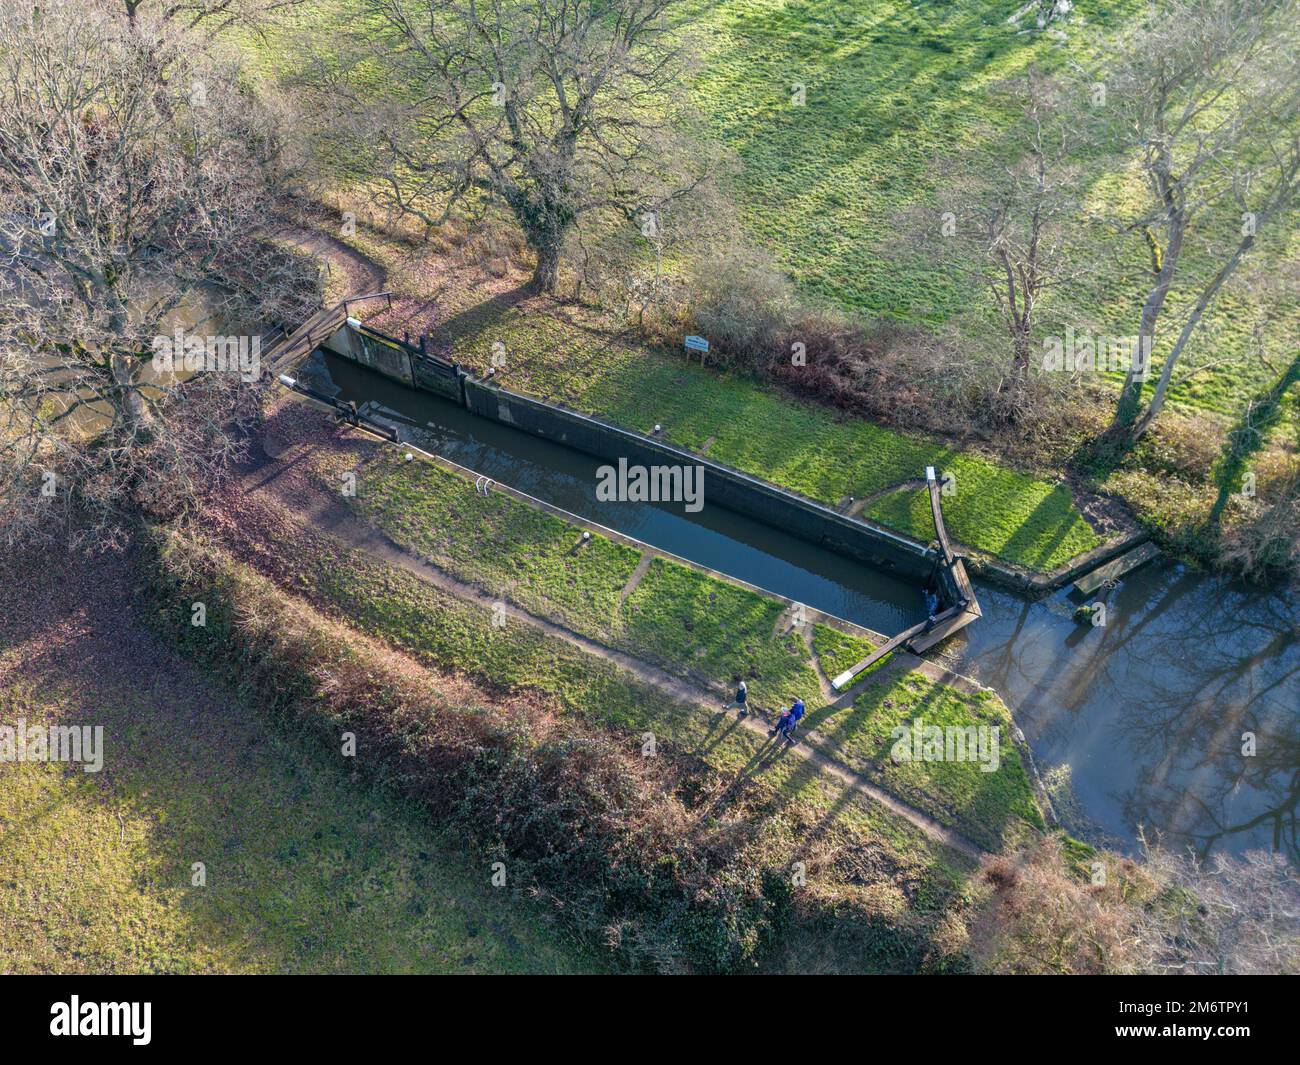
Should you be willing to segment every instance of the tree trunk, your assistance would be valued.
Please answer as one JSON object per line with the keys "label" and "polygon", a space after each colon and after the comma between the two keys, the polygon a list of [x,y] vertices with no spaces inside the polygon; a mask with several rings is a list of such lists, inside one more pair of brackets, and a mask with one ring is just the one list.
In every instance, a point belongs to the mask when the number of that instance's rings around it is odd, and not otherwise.
{"label": "tree trunk", "polygon": [[530,282],[530,288],[539,293],[554,294],[558,283],[560,251],[558,240],[546,239],[535,245],[536,259],[536,266]]}
{"label": "tree trunk", "polygon": [[[1144,304],[1139,324],[1138,351],[1149,356],[1154,350],[1156,325],[1172,283],[1181,252],[1186,224],[1181,211],[1170,217],[1169,242],[1158,264],[1157,279]],[[1127,432],[1137,417],[1141,404],[1141,393],[1150,365],[1144,363],[1140,368],[1136,360],[1129,366],[1109,433]]]}
{"label": "tree trunk", "polygon": [[131,440],[149,434],[152,419],[149,409],[136,387],[134,379],[138,364],[136,360],[117,354],[110,356],[110,367],[115,387],[117,418],[122,428],[124,436]]}
{"label": "tree trunk", "polygon": [[1031,327],[1025,322],[1013,328],[1012,334],[1013,346],[1013,359],[1010,373],[1001,383],[998,396],[999,406],[996,416],[1004,423],[1010,425],[1020,420],[1022,398],[1029,376],[1032,341]]}

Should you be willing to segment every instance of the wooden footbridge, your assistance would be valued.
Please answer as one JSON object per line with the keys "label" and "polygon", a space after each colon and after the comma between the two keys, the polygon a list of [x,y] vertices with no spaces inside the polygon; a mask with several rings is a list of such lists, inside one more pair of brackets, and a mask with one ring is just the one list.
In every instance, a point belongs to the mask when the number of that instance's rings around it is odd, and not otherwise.
{"label": "wooden footbridge", "polygon": [[321,308],[291,332],[285,333],[264,355],[264,364],[271,375],[277,375],[306,357],[345,324],[352,304],[375,299],[386,299],[391,308],[391,293],[386,291],[349,298],[331,306]]}
{"label": "wooden footbridge", "polygon": [[866,657],[833,679],[831,684],[838,692],[849,686],[855,677],[894,651],[903,648],[918,654],[932,647],[983,615],[961,558],[953,552],[942,516],[940,487],[933,466],[926,469],[926,479],[939,550],[938,577],[947,605],[932,617],[897,634]]}

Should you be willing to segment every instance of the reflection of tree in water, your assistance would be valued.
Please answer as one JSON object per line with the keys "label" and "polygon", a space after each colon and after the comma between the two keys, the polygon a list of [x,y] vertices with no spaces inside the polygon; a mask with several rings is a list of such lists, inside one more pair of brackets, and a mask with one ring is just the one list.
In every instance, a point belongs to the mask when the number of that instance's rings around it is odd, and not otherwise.
{"label": "reflection of tree in water", "polygon": [[[1117,727],[1133,760],[1145,766],[1135,787],[1122,798],[1126,821],[1163,828],[1168,842],[1186,841],[1203,857],[1216,848],[1269,844],[1300,862],[1296,818],[1300,792],[1300,658],[1294,605],[1283,598],[1242,592],[1225,583],[1189,576],[1175,583],[1145,614],[1141,627],[1165,612],[1179,585],[1194,585],[1202,595],[1202,610],[1183,610],[1155,632],[1163,662],[1150,662],[1138,697],[1123,702]],[[1253,812],[1243,815],[1233,809],[1243,791],[1249,794]],[[1255,735],[1255,756],[1243,755],[1243,732]]]}

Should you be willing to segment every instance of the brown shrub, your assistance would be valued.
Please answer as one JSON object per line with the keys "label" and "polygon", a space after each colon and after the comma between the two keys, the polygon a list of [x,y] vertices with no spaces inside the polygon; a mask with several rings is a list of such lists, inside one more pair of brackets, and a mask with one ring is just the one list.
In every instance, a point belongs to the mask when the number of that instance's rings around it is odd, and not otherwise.
{"label": "brown shrub", "polygon": [[336,746],[343,731],[355,733],[360,763],[372,778],[423,803],[440,823],[456,825],[488,860],[507,862],[510,881],[549,901],[575,932],[592,944],[603,943],[632,969],[730,971],[751,966],[784,923],[792,900],[788,877],[766,866],[738,797],[727,813],[735,822],[713,823],[707,841],[694,838],[702,829],[674,791],[681,764],[667,751],[652,760],[536,700],[492,699],[465,681],[444,683],[403,656],[318,615],[252,572],[233,564],[215,545],[159,533],[151,594],[160,611],[202,595],[209,609],[206,627],[167,625],[163,631],[236,680],[243,693]]}
{"label": "brown shrub", "polygon": [[1219,855],[1207,863],[1157,846],[1145,846],[1142,862],[1098,852],[1080,858],[1077,844],[1066,845],[1060,836],[1044,836],[1013,852],[986,858],[980,872],[978,898],[968,925],[973,956],[980,971],[1009,974],[1238,973],[1290,973],[1300,970],[1300,877],[1281,855],[1251,853],[1239,858]]}

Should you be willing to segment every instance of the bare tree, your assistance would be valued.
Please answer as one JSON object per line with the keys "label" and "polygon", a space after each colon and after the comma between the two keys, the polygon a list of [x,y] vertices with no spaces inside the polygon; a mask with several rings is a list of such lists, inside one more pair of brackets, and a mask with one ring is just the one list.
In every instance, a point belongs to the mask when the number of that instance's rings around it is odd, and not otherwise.
{"label": "bare tree", "polygon": [[1159,887],[1161,892],[1136,912],[1136,966],[1140,972],[1217,975],[1222,974],[1263,975],[1300,973],[1300,876],[1283,855],[1254,851],[1239,858],[1218,854],[1204,861],[1155,846],[1145,846],[1145,872]]}
{"label": "bare tree", "polygon": [[[612,215],[639,226],[700,183],[710,168],[681,148],[686,58],[679,29],[672,23],[682,0],[362,0],[364,35],[352,39],[353,54],[344,63],[318,64],[307,77],[348,162],[374,176],[375,197],[390,210],[419,218],[427,228],[446,220],[452,210],[485,201],[505,206],[537,258],[532,284],[540,291],[554,291],[566,235],[588,215]],[[363,84],[353,77],[365,57]]]}
{"label": "bare tree", "polygon": [[237,25],[243,28],[262,29],[274,21],[276,17],[304,4],[307,0],[100,0],[125,14],[133,23],[140,19],[172,21],[188,28],[202,28],[211,32],[218,32]]}
{"label": "bare tree", "polygon": [[[232,71],[207,58],[184,34],[155,21],[129,24],[116,13],[69,4],[14,0],[0,12],[0,493],[5,498],[0,533],[9,542],[47,524],[59,506],[88,508],[107,523],[123,504],[170,509],[189,496],[202,472],[218,468],[231,442],[222,428],[256,373],[256,338],[225,335],[209,341],[190,335],[205,316],[228,323],[282,318],[291,283],[256,238],[272,206],[276,140]],[[225,369],[181,383],[182,369]],[[160,68],[186,74],[158,82]]]}
{"label": "bare tree", "polygon": [[1083,273],[1078,257],[1070,253],[1070,233],[1080,214],[1077,167],[1069,159],[1078,141],[1073,127],[1060,111],[1057,86],[1045,75],[1032,69],[1008,87],[1021,114],[1009,149],[1015,153],[1006,164],[990,171],[986,160],[958,159],[942,166],[951,173],[937,217],[924,218],[925,245],[948,272],[967,277],[986,293],[1008,340],[1009,357],[997,383],[995,420],[1014,423],[1022,415],[1042,301],[1049,290],[1071,282]]}
{"label": "bare tree", "polygon": [[[1135,360],[1126,375],[1111,432],[1120,441],[1133,441],[1145,432],[1166,402],[1177,365],[1208,308],[1267,227],[1282,224],[1300,189],[1300,37],[1294,0],[1173,0],[1129,37],[1104,83],[1105,103],[1096,109],[1125,158],[1136,157],[1146,184],[1147,202],[1141,213],[1126,222],[1126,231],[1143,233],[1149,246],[1152,278],[1138,324],[1140,351],[1151,354],[1171,288],[1182,279],[1194,295],[1175,321],[1178,330],[1148,404],[1143,408],[1144,360]],[[1188,275],[1184,255],[1198,238],[1213,266],[1208,275]]]}

